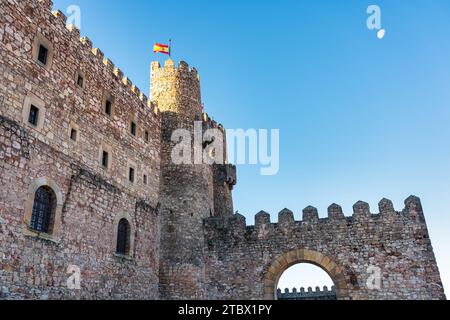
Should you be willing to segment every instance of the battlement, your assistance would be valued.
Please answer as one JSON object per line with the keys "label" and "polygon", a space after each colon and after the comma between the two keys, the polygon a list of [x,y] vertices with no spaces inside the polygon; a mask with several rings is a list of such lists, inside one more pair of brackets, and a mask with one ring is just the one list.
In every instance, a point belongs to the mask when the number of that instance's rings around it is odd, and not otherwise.
{"label": "battlement", "polygon": [[[405,207],[400,211],[396,211],[392,201],[388,199],[382,199],[379,203],[379,213],[372,213],[368,203],[360,201],[354,204],[352,217],[345,216],[341,206],[334,203],[328,207],[328,217],[320,219],[317,208],[310,206],[306,207],[303,211],[303,217],[300,223],[316,223],[330,221],[338,221],[344,219],[350,221],[357,221],[375,219],[385,216],[399,216],[408,217],[415,219],[423,217],[422,207],[420,199],[414,196],[411,196],[405,200]],[[296,222],[292,211],[288,209],[284,209],[279,214],[279,224],[283,224],[283,225]],[[258,226],[258,225],[270,223],[270,214],[263,211],[255,215],[255,225]]]}
{"label": "battlement", "polygon": [[215,218],[208,219],[205,223],[213,229],[222,230],[227,229],[234,235],[238,237],[246,236],[248,239],[255,238],[270,238],[270,235],[277,234],[284,234],[292,232],[297,229],[310,231],[315,230],[321,230],[325,227],[331,228],[339,226],[350,227],[354,225],[364,225],[370,222],[377,223],[382,221],[386,223],[402,219],[425,226],[425,222],[420,199],[415,196],[411,196],[405,200],[405,207],[400,211],[395,211],[392,200],[382,199],[379,203],[379,213],[372,213],[369,204],[359,200],[353,207],[353,213],[350,217],[345,216],[341,206],[333,204],[328,207],[328,218],[319,218],[318,209],[310,205],[303,210],[301,220],[296,220],[293,211],[286,209],[279,212],[278,223],[271,222],[271,215],[265,211],[261,211],[255,215],[255,225],[249,227],[246,223],[246,218],[242,215],[238,213],[224,221],[219,221]]}
{"label": "battlement", "polygon": [[[420,199],[414,196],[405,199],[405,207],[400,211],[396,211],[391,200],[384,199],[379,202],[379,213],[373,214],[367,202],[358,201],[353,207],[353,215],[346,217],[341,206],[335,204],[329,205],[327,218],[320,218],[316,207],[308,206],[303,211],[301,221],[296,221],[294,214],[291,210],[285,209],[280,212],[278,222],[273,224],[269,213],[262,211],[255,215],[255,226],[247,226],[245,217],[238,213],[232,216],[212,217],[204,220],[205,237],[209,255],[208,263],[213,264],[213,278],[219,283],[225,282],[231,286],[235,283],[227,280],[230,273],[234,274],[233,279],[248,279],[242,291],[253,288],[260,278],[264,283],[254,291],[264,292],[265,299],[296,300],[387,299],[415,299],[422,297],[437,299],[445,299]],[[307,290],[279,292],[276,287],[280,278],[288,268],[301,263],[316,265],[326,271],[336,287],[335,292],[309,288]],[[372,290],[367,282],[374,270],[381,273],[382,285],[381,290]],[[239,284],[237,290],[242,289]]]}
{"label": "battlement", "polygon": [[[67,25],[68,17],[60,10],[52,11],[53,1],[32,0],[26,1],[10,0],[0,3],[2,15],[9,18],[2,20],[0,30],[2,58],[2,88],[0,88],[0,101],[6,106],[2,108],[2,115],[21,124],[24,128],[29,129],[31,134],[60,152],[80,161],[92,171],[142,197],[151,197],[152,201],[157,199],[159,177],[161,121],[157,108],[157,102],[149,99],[99,48],[95,48],[89,37],[80,35],[80,30],[73,25]],[[25,115],[32,104],[39,110],[39,126],[30,126]],[[126,178],[129,167],[135,170],[136,180],[132,185]],[[44,63],[37,58],[41,46],[47,49],[47,58]],[[107,170],[100,165],[100,153],[108,154]],[[109,102],[108,112],[106,106]]]}
{"label": "battlement", "polygon": [[221,131],[221,132],[225,134],[225,129],[223,125],[217,122],[210,117],[209,114],[205,113],[203,113],[203,122],[206,130],[207,129],[217,129]]}
{"label": "battlement", "polygon": [[140,106],[144,109],[149,108],[155,116],[158,114],[155,104],[148,102],[148,97],[126,76],[123,73],[109,58],[105,57],[104,53],[99,48],[95,48],[92,42],[88,37],[80,35],[80,31],[75,25],[67,25],[67,18],[65,14],[59,10],[52,11],[53,3],[51,0],[37,0],[45,14],[47,11],[48,18],[54,26],[69,33],[74,42],[81,42],[83,50],[93,57],[92,61],[96,61],[96,65],[95,69],[99,72],[109,74],[114,78],[124,87],[129,91],[131,97],[133,97],[141,102]]}
{"label": "battlement", "polygon": [[298,291],[297,288],[289,289],[285,289],[284,292],[280,289],[277,290],[277,295],[279,300],[337,300],[337,294],[336,290],[333,285],[330,291],[327,286],[324,286],[323,289],[316,287],[314,291],[313,288],[309,287],[306,289],[301,287]]}
{"label": "battlement", "polygon": [[278,294],[285,293],[285,294],[310,293],[329,293],[336,292],[336,290],[334,286],[330,287],[332,288],[330,289],[326,286],[323,287],[323,288],[317,287],[313,290],[312,286],[305,289],[304,287],[300,287],[299,290],[297,288],[293,288],[291,289],[287,288],[283,291],[280,289],[277,290]]}
{"label": "battlement", "polygon": [[[148,108],[156,115],[160,114],[155,101],[150,102],[147,96],[143,93],[141,89],[134,85],[130,78],[123,74],[122,70],[116,66],[110,59],[106,57],[101,49],[94,47],[93,42],[86,36],[81,36],[80,31],[75,25],[67,25],[67,16],[59,10],[52,11],[53,3],[51,0],[35,0],[48,15],[48,19],[56,26],[66,30],[70,34],[74,41],[81,42],[85,50],[94,57],[97,62],[96,70],[113,75],[116,80],[130,92],[130,96],[134,96],[143,103],[140,105],[144,108]],[[200,81],[200,78],[197,69],[188,65],[185,61],[180,61],[177,67],[172,59],[168,59],[163,67],[157,62],[152,62],[151,66],[152,74],[163,72],[169,73],[174,72],[181,77],[188,77]]]}
{"label": "battlement", "polygon": [[182,61],[176,66],[172,58],[165,61],[163,68],[158,61],[151,62],[150,79],[150,95],[151,101],[158,101],[158,110],[165,113],[174,113],[182,115],[184,120],[188,125],[192,125],[194,121],[200,121],[203,113],[201,99],[200,78],[196,69],[190,67],[186,62]]}
{"label": "battlement", "polygon": [[153,61],[151,64],[151,71],[152,75],[169,74],[171,75],[176,74],[181,77],[189,77],[198,81],[200,81],[200,77],[196,68],[190,67],[188,63],[184,61],[180,61],[176,67],[174,60],[170,59],[166,59],[165,63],[163,67],[158,61]]}

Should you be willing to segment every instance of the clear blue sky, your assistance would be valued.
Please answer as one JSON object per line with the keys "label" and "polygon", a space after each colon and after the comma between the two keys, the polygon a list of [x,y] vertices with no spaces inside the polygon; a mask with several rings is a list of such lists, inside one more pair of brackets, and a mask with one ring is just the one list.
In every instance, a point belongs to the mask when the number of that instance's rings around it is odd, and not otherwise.
{"label": "clear blue sky", "polygon": [[[281,136],[281,167],[278,175],[270,177],[259,176],[259,167],[239,166],[239,181],[234,193],[235,207],[253,223],[253,217],[261,208],[271,213],[275,222],[280,210],[288,206],[300,220],[301,209],[310,204],[319,208],[321,216],[326,216],[326,208],[333,202],[341,203],[347,215],[352,215],[351,207],[358,200],[368,201],[375,213],[379,199],[387,197],[393,200],[397,210],[403,209],[403,200],[413,193],[422,199],[442,277],[450,294],[450,116],[450,4],[449,0],[369,1],[362,0],[280,1],[239,1],[235,0],[201,1],[158,1],[54,0],[55,8],[65,11],[70,4],[80,5],[82,12],[82,35],[86,35],[144,91],[148,93],[150,60],[163,58],[151,54],[152,43],[173,38],[174,60],[185,60],[200,71],[203,97],[207,112],[228,128],[279,128]],[[382,10],[383,26],[387,31],[385,39],[380,40],[366,28],[366,8],[371,4],[378,4]]]}

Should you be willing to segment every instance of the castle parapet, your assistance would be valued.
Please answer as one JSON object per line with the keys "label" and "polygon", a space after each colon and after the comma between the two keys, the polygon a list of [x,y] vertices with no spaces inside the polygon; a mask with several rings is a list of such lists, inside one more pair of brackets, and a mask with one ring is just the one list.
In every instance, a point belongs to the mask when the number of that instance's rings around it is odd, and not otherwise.
{"label": "castle parapet", "polygon": [[294,218],[294,213],[290,210],[285,208],[281,211],[280,211],[278,220],[280,225],[287,226],[288,226],[294,223],[295,219]]}
{"label": "castle parapet", "polygon": [[303,222],[312,223],[317,223],[319,220],[319,216],[317,208],[316,208],[312,206],[307,206],[303,211]]}
{"label": "castle parapet", "polygon": [[355,219],[363,220],[368,218],[371,215],[370,208],[369,204],[367,202],[359,201],[353,206],[354,215],[353,213],[353,215]]}
{"label": "castle parapet", "polygon": [[336,290],[333,285],[330,291],[327,286],[324,286],[323,289],[316,287],[314,291],[312,287],[308,287],[306,290],[303,286],[298,291],[297,288],[289,289],[285,289],[284,292],[280,289],[277,290],[277,296],[279,300],[337,300],[337,295]]}
{"label": "castle parapet", "polygon": [[[80,37],[80,31],[74,24],[67,25],[67,17],[62,11],[58,10],[52,12],[53,2],[50,0],[39,0],[38,2],[44,10],[48,11],[51,19],[55,25],[60,23],[60,28],[67,31],[74,40],[80,42],[83,46],[81,47],[98,59],[99,66],[98,70],[105,70],[105,72],[111,74],[131,92],[136,98],[142,102],[142,107],[147,108],[147,97],[142,95],[142,91],[134,85],[132,83],[128,78],[124,76],[121,70],[115,67],[114,63],[110,59],[106,58],[103,52],[98,48],[94,48],[92,42],[87,36]],[[196,69],[195,72],[191,71],[191,73],[197,75]],[[184,64],[181,69],[185,68]],[[153,114],[157,114],[154,111]]]}
{"label": "castle parapet", "polygon": [[334,220],[340,220],[345,219],[345,215],[344,215],[342,207],[336,204],[333,204],[328,207],[328,218],[333,221]]}
{"label": "castle parapet", "polygon": [[[362,233],[366,225],[385,223],[388,228],[392,221],[403,220],[404,222],[417,223],[424,228],[424,232],[426,232],[426,227],[421,203],[419,198],[412,196],[405,201],[405,208],[401,211],[395,211],[392,201],[387,199],[381,200],[379,204],[380,213],[376,214],[372,214],[368,203],[359,200],[353,207],[354,214],[348,217],[344,215],[342,207],[334,203],[328,207],[328,218],[320,218],[317,208],[310,206],[306,207],[303,211],[303,220],[296,220],[294,212],[288,209],[283,209],[278,215],[278,223],[271,222],[271,215],[265,211],[260,211],[255,217],[255,226],[246,226],[245,231],[247,239],[255,239],[270,238],[274,236],[283,235],[289,237],[291,233],[295,233],[314,232],[314,230],[330,230],[330,232],[336,228],[351,228],[354,226],[360,226],[355,230]],[[222,229],[230,231],[235,227],[242,231],[245,220],[242,215],[234,216],[237,220],[224,220]],[[238,234],[233,231],[233,235]]]}
{"label": "castle parapet", "polygon": [[425,219],[421,202],[420,198],[419,198],[415,196],[409,196],[405,201],[405,208],[403,211],[405,214],[422,223],[425,223]]}
{"label": "castle parapet", "polygon": [[[117,79],[118,83],[124,85],[126,88],[143,109],[147,109],[147,98],[138,87],[133,85],[114,64],[110,59],[106,58],[103,52],[98,48],[93,47],[93,43],[88,37],[80,35],[80,31],[76,25],[72,24],[68,24],[68,17],[60,10],[56,10],[52,11],[53,5],[53,1],[49,0],[35,0],[33,1],[27,1],[28,5],[34,12],[32,15],[30,10],[26,10],[22,13],[28,21],[38,16],[45,20],[45,23],[40,27],[38,31],[40,35],[54,45],[51,51],[58,51],[62,49],[58,47],[63,45],[73,52],[76,52],[77,56],[80,60],[90,64],[89,69],[91,68],[100,74],[107,76],[111,75],[111,79]],[[198,76],[197,72],[194,68],[189,69],[186,63],[180,65],[180,69],[184,70],[188,68],[190,74]],[[43,28],[49,23],[53,29],[51,33],[47,27]],[[55,41],[56,34],[59,41]],[[153,109],[151,114],[156,115]],[[62,57],[58,53],[57,58]]]}
{"label": "castle parapet", "polygon": [[[65,26],[66,26],[66,22],[67,18],[65,14],[59,10],[58,10],[51,12],[51,13],[54,18],[54,21],[61,23]],[[51,10],[51,8],[49,8],[47,9]],[[53,5],[52,3],[51,6]]]}
{"label": "castle parapet", "polygon": [[151,83],[150,90],[151,101],[158,101],[158,108],[160,112],[172,116],[177,115],[180,122],[176,124],[178,128],[182,122],[185,128],[193,127],[193,121],[201,121],[203,110],[201,99],[200,80],[196,69],[190,68],[186,62],[181,61],[177,67],[172,59],[168,59],[162,68],[159,62],[155,61],[151,63]]}
{"label": "castle parapet", "polygon": [[73,25],[75,24],[69,24],[71,25],[67,25],[67,28],[71,34],[73,38],[81,41],[80,31],[77,26]]}
{"label": "castle parapet", "polygon": [[80,38],[80,42],[85,46],[85,48],[91,51],[92,51],[92,47],[93,45],[92,41],[87,37],[85,36]]}
{"label": "castle parapet", "polygon": [[191,77],[196,80],[200,82],[200,78],[196,68],[190,68],[187,62],[183,61],[179,62],[177,67],[172,59],[165,60],[164,67],[157,61],[151,62],[151,70],[152,74],[157,74],[164,73],[171,74],[175,73],[179,76],[187,77]]}

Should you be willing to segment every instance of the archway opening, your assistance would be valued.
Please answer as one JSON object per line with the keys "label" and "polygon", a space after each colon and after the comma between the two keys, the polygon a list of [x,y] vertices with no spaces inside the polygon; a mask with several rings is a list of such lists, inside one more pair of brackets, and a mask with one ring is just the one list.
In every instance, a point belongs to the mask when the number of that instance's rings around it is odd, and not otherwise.
{"label": "archway opening", "polygon": [[277,298],[277,289],[280,278],[285,271],[292,266],[301,263],[309,263],[319,267],[326,271],[333,281],[336,289],[336,295],[338,300],[344,300],[349,298],[349,293],[346,279],[345,278],[342,267],[338,265],[329,257],[319,252],[306,249],[298,249],[285,253],[274,260],[272,262],[268,267],[263,279],[264,289],[264,300],[272,300]]}
{"label": "archway opening", "polygon": [[337,300],[335,285],[327,272],[321,268],[311,263],[299,263],[292,266],[283,272],[278,282],[277,299],[280,300]]}

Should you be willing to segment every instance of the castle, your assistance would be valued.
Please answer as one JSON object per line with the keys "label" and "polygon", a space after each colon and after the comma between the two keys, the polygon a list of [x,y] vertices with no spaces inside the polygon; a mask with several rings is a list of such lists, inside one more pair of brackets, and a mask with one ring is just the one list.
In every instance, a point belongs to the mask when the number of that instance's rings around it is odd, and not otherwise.
{"label": "castle", "polygon": [[[404,209],[396,212],[390,200],[380,201],[379,214],[372,214],[367,203],[356,202],[353,216],[345,216],[340,206],[334,204],[329,207],[328,218],[322,220],[314,207],[305,208],[301,221],[295,221],[293,212],[286,209],[280,212],[278,223],[272,223],[268,212],[257,213],[254,226],[247,226],[244,216],[233,213],[232,190],[236,182],[236,167],[226,164],[175,165],[169,157],[174,143],[170,136],[176,128],[192,129],[195,121],[201,121],[204,128],[224,129],[203,112],[198,72],[183,62],[176,65],[169,59],[164,66],[152,62],[150,100],[98,49],[74,27],[66,27],[66,17],[59,11],[51,13],[51,0],[3,0],[0,8],[0,299],[276,299],[279,276],[289,267],[300,262],[311,263],[327,271],[334,283],[333,294],[339,299],[446,299],[420,201],[417,197],[407,198]],[[377,266],[381,272],[381,287],[373,289],[367,286],[370,266]],[[71,288],[69,279],[76,276]]]}

